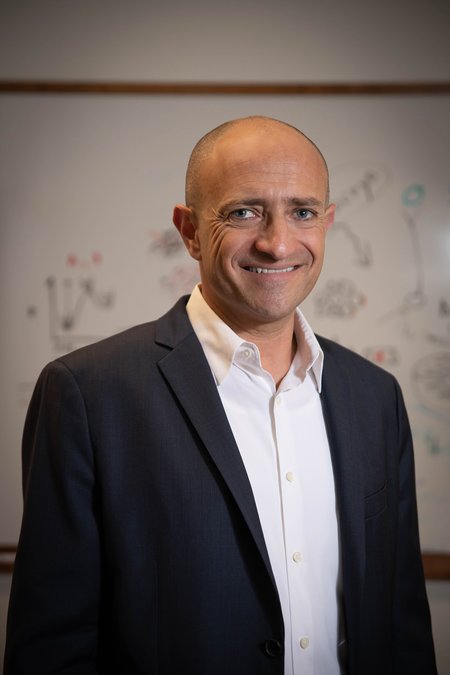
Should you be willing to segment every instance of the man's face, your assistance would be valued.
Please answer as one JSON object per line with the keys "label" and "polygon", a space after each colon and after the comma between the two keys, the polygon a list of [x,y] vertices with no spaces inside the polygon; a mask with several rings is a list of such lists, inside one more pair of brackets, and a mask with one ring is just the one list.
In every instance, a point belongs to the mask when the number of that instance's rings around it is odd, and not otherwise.
{"label": "man's face", "polygon": [[277,127],[265,133],[244,133],[236,128],[218,141],[211,156],[205,161],[202,170],[201,194],[192,209],[181,207],[184,211],[185,233],[176,215],[175,223],[180,230],[191,255],[199,261],[203,296],[212,309],[238,333],[256,330],[291,320],[295,309],[312,290],[322,267],[326,232],[333,219],[334,205],[327,206],[327,178],[322,159],[313,146],[294,130]]}

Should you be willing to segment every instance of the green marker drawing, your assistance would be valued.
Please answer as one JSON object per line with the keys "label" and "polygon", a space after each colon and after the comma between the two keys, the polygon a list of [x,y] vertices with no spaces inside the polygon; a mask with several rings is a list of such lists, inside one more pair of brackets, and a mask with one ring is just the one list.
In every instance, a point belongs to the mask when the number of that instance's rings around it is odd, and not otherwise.
{"label": "green marker drawing", "polygon": [[405,189],[402,193],[402,202],[404,206],[411,207],[417,207],[421,205],[424,199],[425,195],[425,187],[420,184],[413,184]]}

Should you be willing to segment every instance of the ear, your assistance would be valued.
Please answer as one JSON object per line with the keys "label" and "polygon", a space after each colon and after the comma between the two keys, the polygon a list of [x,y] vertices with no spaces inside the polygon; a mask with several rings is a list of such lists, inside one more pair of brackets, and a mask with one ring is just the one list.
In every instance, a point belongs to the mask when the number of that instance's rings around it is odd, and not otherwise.
{"label": "ear", "polygon": [[330,203],[326,209],[325,214],[325,218],[324,222],[326,230],[327,230],[331,227],[334,222],[335,218],[335,214],[336,206],[334,203]]}
{"label": "ear", "polygon": [[200,247],[198,239],[198,229],[192,209],[182,204],[178,204],[174,207],[173,216],[173,222],[180,234],[189,253],[195,260],[199,261],[201,258]]}

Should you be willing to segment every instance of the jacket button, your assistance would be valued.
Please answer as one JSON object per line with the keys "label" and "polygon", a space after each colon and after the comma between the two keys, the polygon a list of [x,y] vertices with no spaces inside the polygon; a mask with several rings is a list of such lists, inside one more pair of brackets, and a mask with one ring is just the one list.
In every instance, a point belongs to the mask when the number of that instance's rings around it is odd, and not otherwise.
{"label": "jacket button", "polygon": [[269,657],[274,658],[280,657],[282,654],[282,645],[277,640],[271,639],[265,642],[264,646],[265,652]]}

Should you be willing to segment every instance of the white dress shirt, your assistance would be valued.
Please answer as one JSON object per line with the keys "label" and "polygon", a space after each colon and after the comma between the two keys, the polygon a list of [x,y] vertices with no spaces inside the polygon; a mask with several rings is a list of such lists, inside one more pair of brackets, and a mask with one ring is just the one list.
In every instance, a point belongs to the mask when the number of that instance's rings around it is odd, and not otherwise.
{"label": "white dress shirt", "polygon": [[289,370],[277,389],[271,374],[262,368],[258,346],[241,338],[213,312],[202,297],[200,286],[196,286],[187,305],[187,312],[215,378],[219,394],[245,466],[253,492],[280,600],[285,628],[285,675],[339,675],[338,653],[341,600],[338,529],[333,472],[320,399],[323,353],[311,329],[300,311],[296,311],[295,326],[297,351]]}

